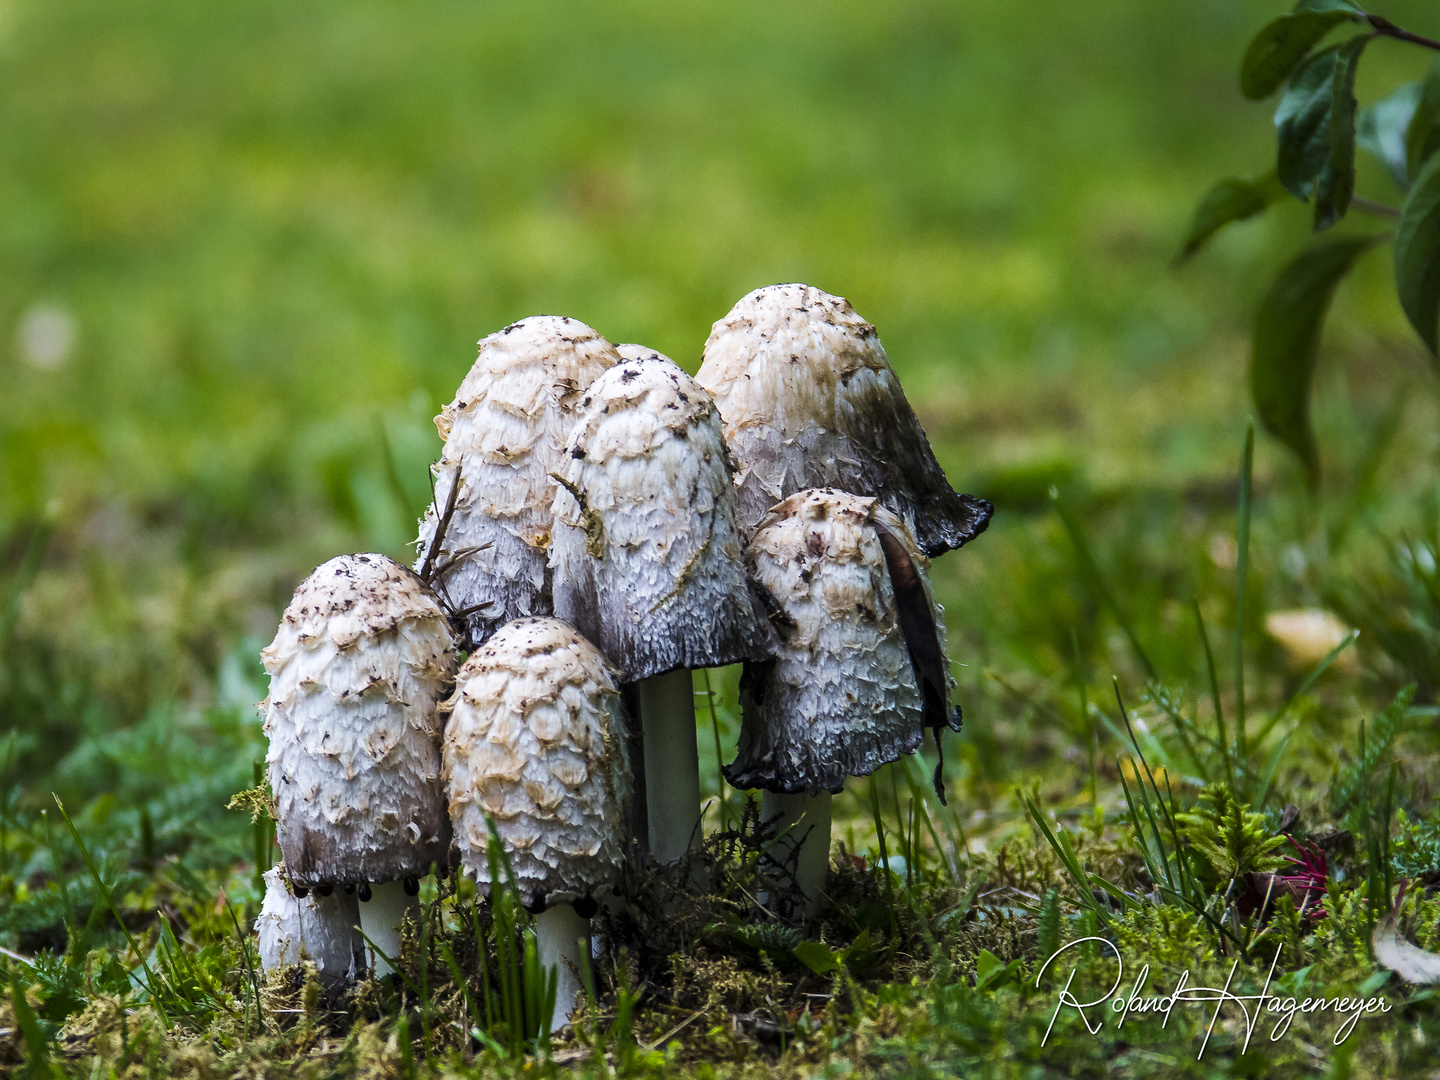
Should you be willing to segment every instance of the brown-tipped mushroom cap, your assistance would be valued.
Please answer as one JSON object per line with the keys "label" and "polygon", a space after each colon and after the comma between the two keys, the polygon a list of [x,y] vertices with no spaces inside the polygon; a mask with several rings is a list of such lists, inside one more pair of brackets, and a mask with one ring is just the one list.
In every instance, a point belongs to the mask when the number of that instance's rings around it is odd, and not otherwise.
{"label": "brown-tipped mushroom cap", "polygon": [[[620,358],[611,344],[584,323],[564,317],[538,316],[519,321],[479,341],[479,355],[451,402],[435,420],[446,447],[435,467],[435,498],[420,525],[416,570],[429,571],[437,589],[463,618],[469,645],[475,646],[502,624],[514,618],[551,612],[547,559],[556,471],[573,418],[570,408],[597,375]],[[444,517],[457,469],[461,482],[440,545],[433,543],[438,522]]]}
{"label": "brown-tipped mushroom cap", "polygon": [[762,520],[746,553],[751,574],[767,593],[780,645],[773,660],[747,666],[741,683],[742,727],[737,758],[724,772],[734,786],[790,793],[842,790],[846,776],[862,776],[918,747],[925,727],[958,726],[959,717],[948,712],[949,678],[941,607],[935,603],[926,572],[927,564],[906,524],[875,500],[825,489],[798,492],[779,504]]}
{"label": "brown-tipped mushroom cap", "polygon": [[627,836],[630,777],[625,716],[609,666],[597,649],[566,624],[554,618],[527,618],[505,625],[468,659],[460,671],[454,695],[443,707],[451,713],[444,740],[444,771],[463,867],[481,884],[489,887],[488,814],[506,849],[525,903],[574,901],[612,884],[622,864]]}
{"label": "brown-tipped mushroom cap", "polygon": [[959,547],[986,529],[992,510],[990,503],[952,490],[890,365],[874,327],[857,315],[844,299],[803,284],[782,284],[754,290],[713,326],[696,381],[711,394],[723,418],[727,441],[739,466],[738,521],[750,531],[772,505],[802,489],[825,486],[876,497],[910,525],[929,558]]}
{"label": "brown-tipped mushroom cap", "polygon": [[713,667],[768,655],[767,643],[751,602],[742,561],[743,543],[734,519],[734,488],[719,416],[708,395],[673,362],[652,353],[647,358],[624,360],[598,377],[577,405],[578,418],[568,440],[555,501],[552,554],[556,614],[588,636],[633,682],[678,669]]}
{"label": "brown-tipped mushroom cap", "polygon": [[344,555],[319,566],[298,588],[273,641],[261,654],[271,682],[264,708],[269,777],[277,809],[277,836],[291,882],[304,887],[360,882],[384,882],[428,874],[432,863],[448,864],[450,833],[440,778],[440,733],[435,706],[451,685],[457,663],[454,638],[437,598],[416,574],[383,555]]}

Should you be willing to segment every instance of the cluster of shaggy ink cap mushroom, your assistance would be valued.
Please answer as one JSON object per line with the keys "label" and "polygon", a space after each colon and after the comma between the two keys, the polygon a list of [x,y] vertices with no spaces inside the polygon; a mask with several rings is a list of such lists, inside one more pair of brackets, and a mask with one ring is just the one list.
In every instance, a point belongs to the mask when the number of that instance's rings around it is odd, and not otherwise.
{"label": "cluster of shaggy ink cap mushroom", "polygon": [[[613,346],[585,324],[551,315],[523,320],[481,340],[478,359],[436,421],[445,448],[434,470],[434,499],[420,525],[414,571],[379,555],[342,556],[319,567],[299,588],[264,659],[271,681],[265,724],[283,870],[270,871],[259,929],[266,968],[310,958],[330,981],[388,970],[419,875],[457,865],[489,890],[497,841],[535,922],[542,960],[562,969],[555,1024],[568,1018],[586,920],[637,844],[671,861],[700,830],[691,669],[744,662],[740,751],[725,773],[737,787],[764,789],[777,814],[808,822],[809,891],[818,897],[828,856],[829,793],[918,747],[925,729],[958,728],[941,611],[928,581],[928,558],[961,546],[986,528],[990,504],[950,489],[873,329],[842,299],[799,284],[755,290],[713,327],[697,378],[643,346]],[[629,807],[652,807],[648,833]]]}

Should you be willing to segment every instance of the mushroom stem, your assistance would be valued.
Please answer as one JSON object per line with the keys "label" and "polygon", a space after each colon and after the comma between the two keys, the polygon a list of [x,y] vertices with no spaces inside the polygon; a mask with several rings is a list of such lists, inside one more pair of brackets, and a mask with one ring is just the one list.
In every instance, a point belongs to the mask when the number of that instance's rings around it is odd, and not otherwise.
{"label": "mushroom stem", "polygon": [[699,803],[698,753],[691,671],[683,668],[639,681],[636,689],[643,732],[644,781],[650,850],[661,865],[677,863],[698,837]]}
{"label": "mushroom stem", "polygon": [[775,846],[774,856],[784,861],[797,844],[800,850],[794,866],[798,885],[806,899],[806,917],[812,917],[818,912],[828,871],[830,846],[832,797],[831,792],[823,791],[819,795],[773,793],[767,790],[762,793],[761,818],[767,822],[777,817],[781,835]]}
{"label": "mushroom stem", "polygon": [[274,867],[264,875],[266,889],[261,912],[255,923],[262,969],[267,972],[286,965],[297,964],[307,957],[314,962],[322,980],[330,986],[342,985],[353,977],[361,942],[354,928],[358,918],[355,896],[338,890],[328,897],[313,893],[299,899],[291,892],[284,879],[284,867]]}
{"label": "mushroom stem", "polygon": [[581,987],[578,975],[582,961],[582,951],[589,948],[590,920],[580,917],[570,903],[559,903],[534,916],[534,929],[539,959],[543,967],[557,969],[557,992],[550,1027],[551,1033],[556,1032],[568,1023]]}
{"label": "mushroom stem", "polygon": [[374,977],[379,978],[391,973],[394,969],[376,950],[398,961],[401,947],[400,927],[408,910],[418,906],[418,897],[407,896],[403,884],[400,880],[370,885],[371,898],[358,903],[361,929],[374,947],[366,946],[367,957]]}

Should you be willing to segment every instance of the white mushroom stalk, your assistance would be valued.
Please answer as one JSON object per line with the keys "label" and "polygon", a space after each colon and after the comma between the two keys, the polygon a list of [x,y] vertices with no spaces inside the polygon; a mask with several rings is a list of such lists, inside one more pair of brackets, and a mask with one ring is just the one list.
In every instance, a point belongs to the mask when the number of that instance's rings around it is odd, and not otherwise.
{"label": "white mushroom stalk", "polygon": [[677,862],[700,834],[698,759],[691,671],[769,655],[765,632],[753,607],[743,567],[742,540],[734,518],[732,474],[717,412],[707,394],[672,361],[646,350],[601,374],[581,399],[558,477],[551,558],[556,613],[593,641],[636,687],[643,737],[644,786],[650,850],[661,864]]}
{"label": "white mushroom stalk", "polygon": [[610,666],[597,649],[566,624],[554,618],[527,618],[503,626],[461,668],[453,697],[443,705],[450,714],[444,741],[444,772],[462,865],[487,894],[494,888],[487,848],[491,820],[506,851],[522,903],[536,914],[535,933],[542,962],[557,969],[558,987],[552,1031],[567,1023],[580,990],[578,974],[597,897],[618,878],[627,844],[630,782],[625,716]]}
{"label": "white mushroom stalk", "polygon": [[831,794],[842,790],[847,776],[862,776],[919,748],[925,726],[959,728],[959,713],[947,709],[952,681],[945,651],[943,612],[931,593],[924,557],[906,524],[875,500],[823,489],[791,495],[763,518],[747,550],[747,565],[773,606],[772,621],[781,642],[772,661],[748,664],[741,683],[742,727],[737,757],[725,770],[727,780],[739,788],[763,788],[762,812],[790,829],[786,842],[798,845],[796,874],[813,912],[821,896],[828,864]]}
{"label": "white mushroom stalk", "polygon": [[313,893],[296,897],[285,879],[283,865],[274,867],[264,875],[266,890],[261,911],[255,923],[262,969],[268,971],[309,960],[313,962],[322,981],[332,988],[350,981],[363,959],[363,941],[356,930],[359,915],[355,892],[332,892],[328,897]]}
{"label": "white mushroom stalk", "polygon": [[547,552],[556,471],[573,418],[571,408],[595,377],[620,358],[610,343],[585,324],[565,317],[539,316],[517,322],[479,341],[479,355],[451,402],[434,421],[445,444],[441,459],[433,466],[435,497],[419,527],[417,571],[434,585],[463,625],[468,647],[473,648],[502,624],[514,618],[551,613]]}
{"label": "white mushroom stalk", "polygon": [[993,509],[987,501],[954,492],[935,458],[923,430],[898,381],[873,326],[857,315],[844,299],[803,284],[782,284],[756,290],[740,300],[712,329],[696,381],[711,394],[723,418],[726,439],[739,467],[737,517],[748,535],[772,505],[802,489],[828,487],[874,497],[906,522],[929,558],[963,545],[985,529]]}
{"label": "white mushroom stalk", "polygon": [[[440,735],[436,704],[450,689],[457,663],[454,638],[438,599],[414,573],[382,555],[347,555],[325,562],[299,586],[273,642],[261,654],[271,682],[264,710],[270,783],[277,807],[277,837],[295,897],[302,901],[311,889],[326,898],[336,888],[357,894],[361,927],[382,953],[398,956],[400,919],[418,893],[418,878],[449,862],[450,830],[440,776]],[[370,965],[378,976],[391,970],[382,957],[373,956]]]}

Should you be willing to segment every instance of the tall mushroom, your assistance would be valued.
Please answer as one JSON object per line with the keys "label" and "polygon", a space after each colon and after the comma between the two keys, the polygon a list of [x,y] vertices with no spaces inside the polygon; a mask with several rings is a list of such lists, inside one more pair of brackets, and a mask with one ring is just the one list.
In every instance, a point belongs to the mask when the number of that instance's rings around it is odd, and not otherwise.
{"label": "tall mushroom", "polygon": [[[440,778],[440,735],[436,705],[449,690],[457,664],[454,636],[436,596],[413,572],[380,554],[343,555],[320,566],[298,586],[273,642],[261,653],[271,684],[264,707],[269,779],[277,808],[277,837],[296,898],[313,888],[323,897],[337,886],[358,892],[361,927],[380,950],[394,957],[399,949],[398,925],[431,864],[449,865],[450,830]],[[378,956],[372,966],[378,976],[391,968]]]}
{"label": "tall mushroom", "polygon": [[961,546],[984,530],[993,511],[989,502],[954,492],[935,458],[923,430],[898,381],[873,326],[857,315],[845,300],[804,284],[782,284],[755,290],[740,300],[712,329],[696,381],[711,394],[723,418],[726,439],[739,467],[737,517],[748,534],[775,502],[806,488],[827,487],[875,497],[908,524],[928,558]]}
{"label": "tall mushroom", "polygon": [[572,420],[571,407],[598,374],[620,359],[611,344],[583,322],[559,316],[535,316],[513,324],[479,341],[479,355],[451,402],[434,421],[446,445],[435,467],[435,497],[418,530],[416,570],[435,585],[463,623],[469,649],[512,618],[551,613],[547,550],[556,470]]}
{"label": "tall mushroom", "polygon": [[358,960],[363,962],[363,939],[355,932],[360,918],[354,891],[331,892],[328,896],[304,893],[296,897],[285,879],[282,866],[275,866],[264,874],[266,889],[261,911],[256,921],[257,944],[262,968],[267,971],[309,960],[313,962],[322,981],[333,987],[347,982],[354,975]]}
{"label": "tall mushroom", "polygon": [[542,963],[558,968],[558,989],[552,1030],[567,1022],[580,987],[576,976],[597,894],[614,882],[624,861],[630,781],[625,717],[608,662],[593,645],[555,618],[526,618],[507,624],[466,660],[458,675],[455,693],[442,707],[450,713],[444,743],[444,771],[462,867],[488,892],[493,886],[487,854],[490,820],[504,846],[524,905],[536,913],[535,928]]}
{"label": "tall mushroom", "polygon": [[699,831],[698,757],[691,670],[768,656],[768,643],[751,602],[742,561],[742,540],[734,520],[732,474],[718,415],[708,395],[672,361],[651,353],[616,365],[598,377],[580,401],[558,477],[551,556],[556,613],[593,641],[636,687],[643,738],[643,770],[650,850],[662,864],[678,861]]}
{"label": "tall mushroom", "polygon": [[724,774],[737,788],[763,788],[762,815],[779,819],[799,848],[797,878],[813,909],[818,902],[828,865],[831,794],[841,790],[847,776],[864,776],[919,747],[925,727],[959,726],[959,714],[948,709],[950,685],[942,612],[930,591],[925,559],[906,524],[874,499],[825,489],[796,492],[763,517],[746,552],[748,569],[770,602],[780,644],[772,660],[747,665],[741,684],[742,726],[737,757]]}

